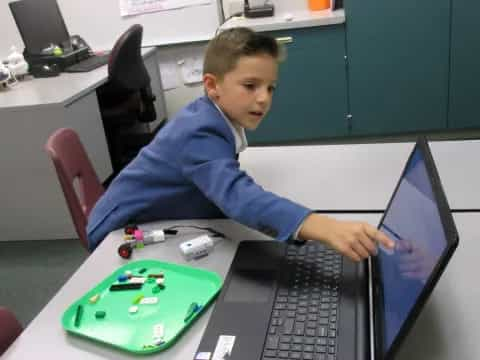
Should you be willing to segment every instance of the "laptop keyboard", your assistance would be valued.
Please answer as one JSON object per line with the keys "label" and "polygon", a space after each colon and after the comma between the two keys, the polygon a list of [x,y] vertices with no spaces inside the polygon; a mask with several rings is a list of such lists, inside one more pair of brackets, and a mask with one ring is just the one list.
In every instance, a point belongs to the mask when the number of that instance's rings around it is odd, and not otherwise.
{"label": "laptop keyboard", "polygon": [[341,280],[342,256],[320,244],[310,242],[301,247],[290,244],[287,248],[287,264],[288,274],[284,274],[284,281],[277,291],[262,358],[264,360],[287,359],[322,360],[336,360],[337,346],[337,328],[339,296],[339,285]]}
{"label": "laptop keyboard", "polygon": [[65,72],[86,72],[91,71],[108,63],[109,59],[109,54],[105,54],[101,55],[93,55],[83,60],[64,69]]}

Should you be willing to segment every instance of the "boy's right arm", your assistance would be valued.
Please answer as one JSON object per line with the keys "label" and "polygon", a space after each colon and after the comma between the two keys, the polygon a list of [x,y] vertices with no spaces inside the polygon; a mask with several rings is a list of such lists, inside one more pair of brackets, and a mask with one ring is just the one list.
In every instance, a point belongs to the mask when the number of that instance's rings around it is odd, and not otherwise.
{"label": "boy's right arm", "polygon": [[299,235],[300,239],[318,240],[333,248],[342,254],[355,261],[359,261],[377,253],[377,244],[379,243],[388,248],[393,249],[395,243],[383,233],[367,223],[361,222],[341,221],[319,214],[311,213],[305,220],[300,228]]}
{"label": "boy's right arm", "polygon": [[319,240],[354,260],[358,261],[376,252],[376,241],[388,246],[390,240],[382,233],[370,225],[363,223],[339,221],[322,215],[312,213],[309,209],[265,190],[255,183],[245,172],[240,170],[238,162],[233,159],[231,145],[226,140],[215,133],[216,129],[204,128],[197,130],[183,146],[178,158],[183,174],[189,179],[214,203],[223,211],[225,215],[253,228],[260,230],[269,227],[278,233],[272,236],[280,240],[285,240],[294,234],[300,226],[299,239]]}

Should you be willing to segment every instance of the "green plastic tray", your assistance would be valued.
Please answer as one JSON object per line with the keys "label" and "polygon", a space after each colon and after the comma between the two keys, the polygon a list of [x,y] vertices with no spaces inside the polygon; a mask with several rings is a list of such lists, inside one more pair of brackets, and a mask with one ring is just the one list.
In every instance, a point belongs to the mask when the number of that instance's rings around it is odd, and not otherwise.
{"label": "green plastic tray", "polygon": [[[216,273],[190,267],[152,260],[142,260],[129,263],[121,267],[76,301],[63,313],[62,324],[66,331],[128,351],[141,354],[151,353],[163,350],[171,346],[188,327],[208,306],[220,291],[222,284],[222,279]],[[120,275],[124,275],[128,270],[135,276],[147,278],[141,289],[116,291],[110,291],[110,285],[129,283],[117,281]],[[164,288],[160,289],[155,280],[149,280],[148,275],[164,273]],[[154,297],[158,299],[156,304],[133,303],[143,295],[144,298]],[[133,305],[138,307],[137,312],[131,314],[129,310]],[[93,303],[89,300],[97,294],[99,299]],[[159,338],[159,330],[163,326],[163,337]],[[104,317],[97,317],[98,312],[104,312]],[[192,308],[197,308],[193,313]]]}

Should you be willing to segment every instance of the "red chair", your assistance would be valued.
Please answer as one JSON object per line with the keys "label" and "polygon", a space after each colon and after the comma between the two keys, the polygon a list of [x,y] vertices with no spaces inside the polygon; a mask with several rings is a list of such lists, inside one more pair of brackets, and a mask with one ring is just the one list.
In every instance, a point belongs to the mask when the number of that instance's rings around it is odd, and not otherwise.
{"label": "red chair", "polygon": [[83,246],[88,250],[88,243],[86,229],[88,215],[95,204],[104,191],[103,187],[99,180],[97,175],[79,138],[73,129],[61,128],[54,132],[49,138],[45,146],[46,150],[53,162],[76,230]]}
{"label": "red chair", "polygon": [[23,329],[21,325],[18,321],[13,313],[4,307],[0,307],[0,357],[21,333]]}

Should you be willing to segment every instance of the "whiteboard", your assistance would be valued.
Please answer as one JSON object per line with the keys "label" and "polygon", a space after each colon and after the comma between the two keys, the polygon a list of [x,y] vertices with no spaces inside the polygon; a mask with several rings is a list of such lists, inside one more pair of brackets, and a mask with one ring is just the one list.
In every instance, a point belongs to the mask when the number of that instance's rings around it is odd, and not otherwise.
{"label": "whiteboard", "polygon": [[[130,26],[136,23],[143,25],[143,46],[151,46],[190,42],[205,41],[213,37],[220,22],[220,11],[219,0],[211,0],[210,4],[194,6],[127,17],[120,17],[119,0],[57,0],[68,30],[71,35],[78,34],[95,50],[111,49],[117,38]],[[8,38],[5,43],[1,42],[2,52],[7,51],[11,44],[17,44],[23,51],[23,44],[8,7],[9,0],[0,0],[0,19],[7,26],[3,28]]]}

